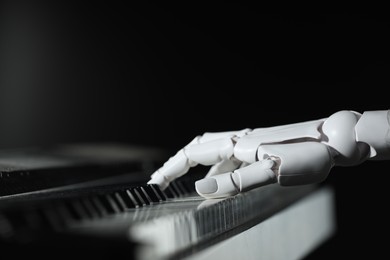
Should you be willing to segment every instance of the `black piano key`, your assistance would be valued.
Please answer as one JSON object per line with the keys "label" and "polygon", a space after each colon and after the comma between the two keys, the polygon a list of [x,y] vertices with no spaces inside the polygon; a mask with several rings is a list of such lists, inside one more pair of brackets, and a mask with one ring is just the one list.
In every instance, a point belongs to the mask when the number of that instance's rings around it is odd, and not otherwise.
{"label": "black piano key", "polygon": [[190,182],[182,182],[183,186],[187,189],[189,193],[195,192],[196,190],[195,191],[195,186],[194,182],[188,183]]}
{"label": "black piano key", "polygon": [[154,203],[153,199],[149,196],[148,191],[147,193],[145,187],[141,186],[142,187],[138,187],[138,191],[140,192],[142,197],[145,199],[146,199],[148,205],[150,205],[154,204]]}
{"label": "black piano key", "polygon": [[115,200],[111,194],[108,194],[104,195],[104,197],[107,202],[110,206],[113,212],[111,213],[120,213],[121,211],[118,205]]}
{"label": "black piano key", "polygon": [[84,217],[81,215],[80,214],[72,204],[72,202],[70,201],[64,201],[63,205],[64,205],[65,209],[66,208],[70,215],[72,219],[76,220],[74,221],[80,220]]}
{"label": "black piano key", "polygon": [[74,223],[74,219],[71,213],[67,207],[66,207],[64,203],[58,203],[58,205],[56,205],[56,209],[59,214],[62,218],[64,222],[64,225],[69,226],[73,221]]}
{"label": "black piano key", "polygon": [[151,199],[149,197],[141,185],[140,187],[136,187],[135,190],[140,196],[142,198],[146,205],[148,205],[152,203]]}
{"label": "black piano key", "polygon": [[75,213],[77,219],[80,220],[86,219],[90,218],[89,214],[87,213],[85,209],[80,202],[76,199],[75,199],[71,201],[69,205],[71,209],[71,212]]}
{"label": "black piano key", "polygon": [[146,199],[145,197],[140,190],[139,187],[135,187],[137,188],[133,188],[133,193],[134,191],[135,196],[137,196],[139,200],[141,205],[144,206],[148,205],[149,203]]}
{"label": "black piano key", "polygon": [[145,193],[146,193],[148,197],[151,202],[152,203],[150,204],[155,203],[160,201],[160,199],[150,185],[145,185],[147,186],[142,186],[141,188],[144,192]]}
{"label": "black piano key", "polygon": [[92,212],[91,211],[84,203],[80,197],[78,200],[77,198],[77,201],[78,205],[82,208],[87,216],[87,218],[92,219],[94,217],[94,213]]}
{"label": "black piano key", "polygon": [[151,189],[156,195],[156,196],[159,200],[160,201],[165,201],[167,198],[163,191],[161,191],[160,187],[158,185],[154,184],[149,184],[151,185],[148,185]]}
{"label": "black piano key", "polygon": [[165,195],[166,193],[167,198],[172,198],[170,199],[178,198],[179,196],[175,190],[173,189],[171,185],[169,185],[164,191]]}
{"label": "black piano key", "polygon": [[137,208],[141,206],[142,205],[138,198],[135,197],[131,189],[127,189],[126,192],[128,195],[128,196],[132,202],[135,206]]}
{"label": "black piano key", "polygon": [[184,196],[184,195],[178,187],[176,181],[172,181],[174,182],[171,182],[169,186],[171,186],[171,187],[175,192],[177,195],[177,197],[181,197]]}
{"label": "black piano key", "polygon": [[180,196],[184,196],[188,194],[187,193],[184,187],[182,186],[181,181],[175,181],[173,184],[173,185],[176,189],[180,195]]}
{"label": "black piano key", "polygon": [[194,181],[186,181],[182,180],[184,181],[180,181],[182,185],[188,193],[193,193],[195,192],[196,194],[195,185]]}
{"label": "black piano key", "polygon": [[96,218],[100,217],[100,215],[96,208],[90,200],[89,198],[82,198],[81,201],[82,205],[86,208],[86,210],[92,218]]}
{"label": "black piano key", "polygon": [[48,207],[41,210],[45,218],[53,230],[60,231],[65,225],[66,224],[60,214],[54,209],[56,208]]}
{"label": "black piano key", "polygon": [[108,212],[97,196],[92,196],[90,199],[92,203],[101,217],[107,215],[108,213]]}
{"label": "black piano key", "polygon": [[190,193],[192,191],[190,190],[185,186],[184,182],[180,181],[178,181],[177,184],[180,189],[183,193],[183,194],[187,194],[186,195]]}
{"label": "black piano key", "polygon": [[127,209],[127,205],[126,204],[118,192],[115,192],[113,196],[113,197],[117,203],[121,210],[121,211],[125,211]]}
{"label": "black piano key", "polygon": [[134,201],[130,198],[129,194],[125,191],[122,190],[117,192],[122,199],[122,200],[124,203],[127,209],[134,208],[136,207],[136,205]]}
{"label": "black piano key", "polygon": [[111,203],[104,194],[101,194],[97,196],[98,199],[100,203],[101,203],[108,214],[112,214],[116,212],[114,207],[113,207]]}
{"label": "black piano key", "polygon": [[123,207],[122,203],[117,197],[115,192],[113,193],[112,193],[105,195],[109,197],[108,200],[110,200],[113,205],[114,208],[116,208],[116,213],[123,212],[125,209],[125,207]]}
{"label": "black piano key", "polygon": [[81,203],[80,199],[73,199],[72,201],[72,205],[79,214],[82,220],[83,219],[92,219],[92,215],[85,206]]}

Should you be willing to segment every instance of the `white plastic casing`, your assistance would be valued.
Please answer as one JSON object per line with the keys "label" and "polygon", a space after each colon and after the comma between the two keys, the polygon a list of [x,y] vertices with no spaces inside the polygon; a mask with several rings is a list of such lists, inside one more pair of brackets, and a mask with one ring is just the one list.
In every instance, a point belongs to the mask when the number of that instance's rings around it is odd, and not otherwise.
{"label": "white plastic casing", "polygon": [[272,157],[280,159],[280,164],[277,173],[279,184],[285,186],[306,184],[320,182],[326,178],[334,164],[329,151],[326,145],[316,142],[305,142],[303,143],[280,144],[272,145],[266,145],[259,147],[258,153],[258,157],[260,160]]}
{"label": "white plastic casing", "polygon": [[253,163],[257,160],[256,155],[258,147],[262,145],[271,144],[275,144],[285,142],[296,142],[304,140],[321,140],[321,134],[318,130],[324,121],[322,118],[321,120],[317,120],[281,126],[265,128],[261,128],[255,129],[249,134],[245,136],[238,140],[234,148],[234,156],[241,161],[249,163]]}
{"label": "white plastic casing", "polygon": [[324,139],[323,143],[331,147],[337,151],[338,155],[336,159],[336,164],[339,165],[346,166],[355,165],[360,162],[362,157],[365,157],[360,152],[355,136],[355,127],[359,119],[357,114],[347,110],[337,112],[330,116],[323,124],[322,129],[324,135],[323,139]]}
{"label": "white plastic casing", "polygon": [[390,110],[384,111],[385,110],[378,111],[370,111],[364,112],[357,124],[355,128],[356,132],[356,140],[359,142],[364,142],[370,146],[370,152],[369,157],[373,159],[382,160],[390,159]]}

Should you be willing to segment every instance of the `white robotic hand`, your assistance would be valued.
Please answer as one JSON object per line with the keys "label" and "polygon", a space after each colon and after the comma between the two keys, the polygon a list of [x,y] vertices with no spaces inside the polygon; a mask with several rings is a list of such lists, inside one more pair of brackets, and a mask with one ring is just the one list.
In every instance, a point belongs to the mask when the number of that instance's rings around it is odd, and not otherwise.
{"label": "white robotic hand", "polygon": [[372,111],[361,113],[346,110],[335,113],[328,118],[267,128],[247,129],[236,131],[216,133],[206,133],[196,138],[167,161],[162,167],[152,174],[149,184],[157,184],[164,190],[170,182],[188,172],[189,168],[200,164],[208,166],[212,166],[204,179],[199,180],[195,183],[197,193],[206,198],[218,198],[230,196],[256,187],[278,182],[282,186],[309,184],[323,181],[328,175],[334,165],[349,166],[356,165],[370,158],[384,160],[390,159],[390,110],[384,110]]}

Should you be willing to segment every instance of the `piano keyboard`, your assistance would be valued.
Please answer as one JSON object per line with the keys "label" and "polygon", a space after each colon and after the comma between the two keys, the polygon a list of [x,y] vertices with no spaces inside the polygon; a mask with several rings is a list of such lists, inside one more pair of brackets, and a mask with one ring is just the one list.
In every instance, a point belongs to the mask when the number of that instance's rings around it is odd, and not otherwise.
{"label": "piano keyboard", "polygon": [[[26,231],[35,232],[36,230],[53,231],[63,231],[78,222],[97,219],[116,214],[120,214],[129,210],[157,204],[171,200],[176,200],[194,192],[193,188],[182,181],[176,181],[163,192],[160,189],[157,185],[140,185],[119,183],[110,185],[104,184],[99,185],[95,182],[58,188],[37,191],[0,197],[0,219],[3,224],[0,228],[0,238],[6,238],[18,241],[19,233],[23,235],[21,239],[23,243],[26,243]],[[106,178],[98,182],[101,183],[107,183]],[[121,180],[116,176],[116,183]]]}
{"label": "piano keyboard", "polygon": [[[75,247],[92,248],[100,253],[103,248],[112,254],[113,250],[127,253],[133,259],[184,259],[238,235],[279,213],[303,199],[325,188],[320,185],[310,185],[294,187],[281,187],[276,184],[254,189],[245,193],[224,199],[205,200],[194,191],[194,181],[202,177],[204,173],[201,167],[171,183],[163,192],[158,186],[145,184],[149,176],[142,171],[119,175],[63,186],[0,196],[0,246],[19,245],[36,246],[40,245],[71,248]],[[330,223],[327,233],[316,232],[325,237],[335,229]],[[332,210],[328,211],[327,219],[332,219]],[[321,219],[325,216],[319,217],[312,213],[316,219]]]}

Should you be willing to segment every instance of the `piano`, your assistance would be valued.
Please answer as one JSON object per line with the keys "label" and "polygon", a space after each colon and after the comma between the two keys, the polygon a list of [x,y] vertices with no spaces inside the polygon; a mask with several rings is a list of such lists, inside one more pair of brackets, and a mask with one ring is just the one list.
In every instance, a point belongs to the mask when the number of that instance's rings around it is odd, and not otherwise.
{"label": "piano", "polygon": [[120,254],[132,259],[265,259],[302,259],[334,235],[336,230],[334,191],[330,186],[320,184],[291,187],[282,187],[276,184],[257,188],[230,198],[205,200],[194,191],[194,181],[203,177],[207,169],[202,166],[191,169],[189,173],[176,180],[163,192],[157,185],[146,185],[151,173],[169,157],[168,152],[153,148],[106,143],[102,144],[73,144],[50,147],[6,150],[0,152],[0,251],[22,252],[24,248],[41,254],[57,248],[61,254],[68,254],[76,248],[94,252],[95,256],[106,257]]}

